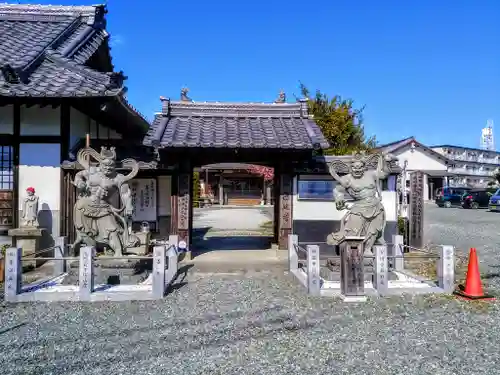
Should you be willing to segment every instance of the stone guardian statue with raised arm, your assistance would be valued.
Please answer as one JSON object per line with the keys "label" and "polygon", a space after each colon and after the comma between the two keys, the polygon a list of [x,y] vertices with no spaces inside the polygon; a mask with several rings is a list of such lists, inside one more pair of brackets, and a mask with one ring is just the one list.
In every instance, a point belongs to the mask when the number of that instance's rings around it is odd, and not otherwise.
{"label": "stone guardian statue with raised arm", "polygon": [[[348,164],[341,159],[330,162],[328,166],[331,175],[338,183],[335,189],[334,194],[337,209],[347,211],[341,222],[340,231],[330,234],[327,238],[327,243],[331,245],[340,245],[347,236],[365,237],[364,245],[365,253],[370,254],[373,245],[377,244],[384,245],[384,232],[386,224],[386,217],[380,190],[380,180],[387,178],[390,171],[389,163],[396,160],[392,155],[355,153]],[[346,203],[346,194],[353,200]],[[345,175],[339,176],[341,170]]]}
{"label": "stone guardian statue with raised arm", "polygon": [[[104,245],[113,251],[115,256],[121,256],[125,253],[127,248],[136,246],[139,241],[137,237],[127,231],[127,218],[132,215],[133,209],[129,186],[127,182],[135,177],[139,170],[139,164],[134,159],[126,159],[121,162],[125,168],[132,169],[127,175],[116,172],[116,156],[115,149],[102,147],[100,154],[91,148],[85,148],[80,150],[77,155],[77,162],[85,168],[76,174],[74,182],[78,192],[78,198],[74,208],[74,220],[77,236],[74,246],[84,244],[88,246]],[[120,208],[113,206],[116,196],[121,202]],[[90,162],[91,158],[98,162],[92,166]]]}

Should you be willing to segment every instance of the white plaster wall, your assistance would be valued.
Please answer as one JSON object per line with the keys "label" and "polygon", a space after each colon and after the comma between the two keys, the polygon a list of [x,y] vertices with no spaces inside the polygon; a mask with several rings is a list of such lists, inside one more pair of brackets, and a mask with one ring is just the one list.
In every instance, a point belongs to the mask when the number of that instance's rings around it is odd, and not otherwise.
{"label": "white plaster wall", "polygon": [[39,222],[40,226],[46,229],[40,244],[43,247],[48,247],[53,245],[53,238],[60,235],[60,144],[20,144],[20,151],[19,183],[17,187],[19,196],[19,210],[22,211],[22,202],[26,194],[26,187],[34,187],[39,198]]}
{"label": "white plaster wall", "polygon": [[403,166],[404,164],[404,160],[408,161],[407,169],[410,170],[433,171],[447,171],[447,166],[444,161],[438,159],[430,155],[421,149],[415,148],[412,153],[411,147],[407,147],[395,152],[395,156],[397,156],[399,160],[400,165]]}
{"label": "white plaster wall", "polygon": [[159,176],[158,179],[158,216],[171,216],[171,200],[172,184],[172,180],[171,176]]}
{"label": "white plaster wall", "polygon": [[[298,177],[296,176],[293,181],[293,203],[292,207],[293,213],[293,220],[304,220],[317,221],[330,220],[332,221],[341,220],[346,213],[346,210],[338,211],[334,201],[324,201],[302,200],[298,200]],[[384,207],[386,211],[386,221],[396,221],[397,217],[396,192],[390,191],[382,191],[382,199]],[[325,175],[325,179],[331,179],[330,176]]]}
{"label": "white plaster wall", "polygon": [[397,193],[393,191],[383,191],[381,193],[382,195],[382,199],[383,203],[386,213],[386,221],[397,221]]}
{"label": "white plaster wall", "polygon": [[21,123],[20,135],[41,136],[39,135],[48,136],[60,136],[60,108],[53,108],[49,106],[43,108],[38,106],[27,107],[23,105],[20,109]]}
{"label": "white plaster wall", "polygon": [[46,167],[21,165],[19,168],[19,210],[22,210],[22,202],[26,194],[25,191],[27,187],[34,187],[39,198],[39,210],[44,208],[54,211],[59,211],[60,207],[60,168],[54,167]]}
{"label": "white plaster wall", "polygon": [[0,106],[0,134],[13,134],[13,107],[12,105],[9,105],[5,106]]}

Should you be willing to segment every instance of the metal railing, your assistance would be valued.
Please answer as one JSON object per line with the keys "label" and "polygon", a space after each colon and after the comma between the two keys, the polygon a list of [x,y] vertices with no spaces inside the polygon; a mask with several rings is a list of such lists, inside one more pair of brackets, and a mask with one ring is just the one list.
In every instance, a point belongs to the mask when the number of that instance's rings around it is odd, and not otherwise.
{"label": "metal railing", "polygon": [[[46,301],[48,296],[54,300],[78,300],[83,301],[106,300],[127,300],[156,299],[163,298],[167,287],[174,281],[178,271],[178,236],[171,235],[168,244],[154,246],[152,255],[144,256],[97,256],[95,248],[90,246],[81,247],[79,257],[65,256],[67,246],[64,237],[61,243],[50,249],[44,249],[23,257],[21,248],[10,248],[6,251],[5,264],[5,301],[10,302],[16,302],[35,301],[43,295],[43,300]],[[139,260],[152,260],[152,285],[150,293],[129,291],[128,295],[121,292],[115,295],[110,290],[109,295],[101,292],[101,296],[96,297],[96,290],[94,282],[96,263],[102,260],[120,260],[118,259]],[[72,292],[66,294],[57,292],[35,294],[31,291],[47,284],[48,280],[44,280],[26,290],[23,286],[22,277],[22,261],[49,260],[54,261],[52,280],[66,274],[68,261],[79,261],[78,268],[78,282],[76,295]],[[42,257],[34,256],[54,249],[54,256]]]}

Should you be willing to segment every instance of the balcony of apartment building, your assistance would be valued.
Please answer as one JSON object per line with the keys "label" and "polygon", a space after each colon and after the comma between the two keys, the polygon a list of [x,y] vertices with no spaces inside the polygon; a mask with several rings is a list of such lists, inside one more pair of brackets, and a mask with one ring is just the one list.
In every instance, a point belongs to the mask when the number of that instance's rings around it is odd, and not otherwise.
{"label": "balcony of apartment building", "polygon": [[479,188],[486,187],[489,181],[489,178],[473,177],[453,177],[448,179],[448,186],[455,187],[468,187]]}
{"label": "balcony of apartment building", "polygon": [[459,175],[474,176],[492,177],[499,172],[500,168],[484,167],[480,166],[462,165],[458,165],[448,168],[448,172]]}
{"label": "balcony of apartment building", "polygon": [[444,149],[443,152],[446,157],[451,160],[460,161],[467,161],[480,163],[491,164],[500,164],[500,157],[497,153],[484,151],[475,150],[457,149]]}

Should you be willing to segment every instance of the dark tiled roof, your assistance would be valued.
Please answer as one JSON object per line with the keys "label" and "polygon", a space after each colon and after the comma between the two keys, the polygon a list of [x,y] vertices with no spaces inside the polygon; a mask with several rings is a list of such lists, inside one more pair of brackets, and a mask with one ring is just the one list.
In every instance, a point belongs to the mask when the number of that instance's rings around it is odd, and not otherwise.
{"label": "dark tiled roof", "polygon": [[107,39],[105,16],[106,11],[105,6],[53,6],[8,4],[0,3],[0,76],[0,96],[67,97],[111,96],[122,93],[124,77],[121,73],[103,72],[84,66],[90,58]]}
{"label": "dark tiled roof", "polygon": [[288,149],[308,149],[329,148],[328,143],[317,125],[307,114],[307,103],[303,102],[290,104],[286,103],[259,104],[251,103],[214,103],[174,102],[163,99],[163,112],[156,115],[149,131],[144,140],[144,144],[160,147],[197,148],[255,148]]}

